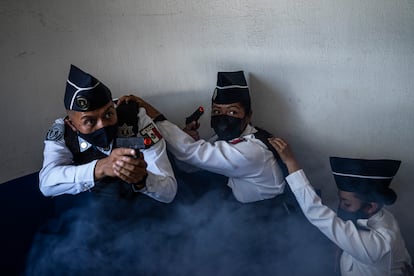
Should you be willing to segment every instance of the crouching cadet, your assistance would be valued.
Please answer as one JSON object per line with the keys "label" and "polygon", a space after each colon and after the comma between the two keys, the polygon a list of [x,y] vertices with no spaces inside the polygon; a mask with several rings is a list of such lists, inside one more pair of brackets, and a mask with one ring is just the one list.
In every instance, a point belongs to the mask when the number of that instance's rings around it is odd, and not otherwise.
{"label": "crouching cadet", "polygon": [[252,114],[249,89],[246,82],[243,71],[234,72],[219,72],[217,76],[217,85],[212,98],[211,126],[216,134],[210,139],[197,139],[198,134],[194,135],[198,127],[196,122],[191,122],[186,126],[186,130],[192,130],[191,134],[187,131],[183,131],[176,125],[167,120],[157,109],[138,97],[130,96],[120,100],[137,102],[146,108],[149,116],[156,121],[157,126],[166,140],[168,148],[176,159],[198,168],[228,177],[227,185],[231,188],[233,195],[239,202],[246,203],[255,202],[274,198],[279,195],[283,194],[285,186],[284,176],[275,156],[267,145],[267,132],[253,126],[250,122]]}
{"label": "crouching cadet", "polygon": [[41,192],[46,196],[55,196],[63,194],[78,194],[88,190],[101,194],[111,194],[123,198],[130,198],[141,193],[161,202],[169,203],[174,199],[177,189],[176,180],[166,152],[166,144],[150,117],[146,115],[145,109],[136,105],[116,105],[112,98],[111,91],[101,82],[89,74],[72,65],[68,77],[64,99],[64,103],[67,113],[67,117],[57,119],[47,134],[44,144],[44,157],[43,166],[39,174]]}
{"label": "crouching cadet", "polygon": [[406,265],[412,262],[407,250],[396,219],[384,206],[393,204],[397,200],[397,195],[389,186],[399,167],[401,162],[396,160],[373,160],[330,157],[331,168],[338,188],[339,203],[338,212],[336,213],[323,204],[306,177],[305,173],[300,168],[287,143],[279,138],[268,139],[287,166],[290,174],[286,179],[307,219],[341,249],[339,264],[341,275],[379,276],[384,275],[402,275]]}

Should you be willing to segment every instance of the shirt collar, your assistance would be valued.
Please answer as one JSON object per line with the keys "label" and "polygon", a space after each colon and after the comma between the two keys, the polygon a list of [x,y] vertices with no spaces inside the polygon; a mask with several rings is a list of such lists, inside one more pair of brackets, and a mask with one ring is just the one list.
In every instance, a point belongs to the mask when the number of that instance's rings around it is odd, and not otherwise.
{"label": "shirt collar", "polygon": [[257,132],[257,129],[250,124],[248,124],[240,136],[241,137],[248,135],[253,134]]}
{"label": "shirt collar", "polygon": [[[84,139],[82,137],[78,136],[78,140],[80,151],[81,152],[83,152],[87,150],[92,147],[94,146],[88,142]],[[101,152],[107,155],[109,155],[110,154],[112,150],[113,142],[111,142],[108,148],[103,148],[96,146],[95,148]]]}
{"label": "shirt collar", "polygon": [[384,214],[384,212],[382,208],[381,210],[380,210],[369,218],[367,219],[358,219],[357,222],[358,226],[362,226],[362,227],[367,229],[371,229],[373,225],[374,225],[379,221],[381,220]]}

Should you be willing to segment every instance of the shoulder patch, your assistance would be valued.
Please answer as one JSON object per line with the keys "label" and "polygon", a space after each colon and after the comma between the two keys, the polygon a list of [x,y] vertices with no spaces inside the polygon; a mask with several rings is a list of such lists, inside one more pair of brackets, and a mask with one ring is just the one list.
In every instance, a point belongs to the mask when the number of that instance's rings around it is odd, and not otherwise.
{"label": "shoulder patch", "polygon": [[64,124],[54,123],[50,129],[48,131],[46,136],[46,140],[51,141],[57,141],[63,139],[64,133]]}
{"label": "shoulder patch", "polygon": [[162,135],[161,134],[153,123],[151,123],[147,125],[147,126],[140,130],[140,134],[145,138],[150,138],[152,142],[152,145],[158,142],[162,139]]}

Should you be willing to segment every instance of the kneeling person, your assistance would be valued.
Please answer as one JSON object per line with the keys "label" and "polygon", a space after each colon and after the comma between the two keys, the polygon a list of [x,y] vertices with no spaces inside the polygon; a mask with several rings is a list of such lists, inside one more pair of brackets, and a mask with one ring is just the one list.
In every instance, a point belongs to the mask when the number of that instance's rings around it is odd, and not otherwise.
{"label": "kneeling person", "polygon": [[[166,152],[166,143],[159,134],[152,120],[147,116],[144,108],[140,107],[135,113],[123,115],[123,122],[120,122],[115,104],[112,99],[111,91],[101,82],[87,73],[72,65],[67,82],[64,102],[67,113],[67,117],[57,119],[48,133],[45,141],[43,166],[39,174],[41,192],[46,196],[55,196],[63,194],[78,194],[88,190],[106,193],[116,193],[121,197],[128,197],[137,193],[141,193],[153,198],[158,201],[169,203],[174,199],[177,189],[176,180]],[[116,148],[117,137],[122,134],[128,137],[138,135],[144,129],[149,129],[157,135],[151,138],[151,145],[141,153],[138,149],[126,148]]]}
{"label": "kneeling person", "polygon": [[396,160],[377,160],[355,159],[335,157],[330,158],[331,167],[338,189],[339,205],[337,214],[326,206],[322,204],[321,200],[310,184],[305,174],[298,164],[286,142],[279,138],[268,139],[287,166],[290,174],[286,179],[300,206],[307,219],[342,250],[339,262],[341,275],[379,276],[384,275],[401,275],[406,263],[410,265],[411,261],[397,222],[394,216],[382,206],[393,204],[397,197],[394,191],[389,188],[392,179],[397,172],[401,162]]}
{"label": "kneeling person", "polygon": [[148,115],[156,121],[158,128],[167,141],[169,150],[179,160],[204,170],[223,175],[228,177],[227,185],[232,189],[233,194],[237,200],[243,203],[254,202],[272,198],[284,192],[285,183],[282,171],[278,164],[275,156],[266,144],[268,133],[250,124],[252,112],[249,91],[243,71],[235,72],[219,72],[215,91],[212,100],[211,126],[214,130],[216,135],[210,140],[197,139],[197,135],[187,133],[174,124],[165,119],[159,111],[141,99],[133,96],[127,97],[125,101],[135,101],[141,104],[147,109]]}

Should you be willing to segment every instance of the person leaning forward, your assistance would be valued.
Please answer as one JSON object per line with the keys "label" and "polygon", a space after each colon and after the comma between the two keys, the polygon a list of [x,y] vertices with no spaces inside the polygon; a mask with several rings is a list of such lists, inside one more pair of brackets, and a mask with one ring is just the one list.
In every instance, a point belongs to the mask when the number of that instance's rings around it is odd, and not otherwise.
{"label": "person leaning forward", "polygon": [[223,175],[229,178],[227,184],[232,190],[233,194],[238,201],[243,203],[254,202],[272,198],[284,192],[285,183],[282,171],[278,164],[274,154],[266,145],[267,140],[259,139],[266,132],[251,125],[250,120],[252,115],[249,90],[242,70],[235,72],[218,72],[217,86],[212,99],[211,127],[215,130],[215,137],[211,140],[198,139],[195,127],[187,126],[187,130],[192,130],[186,132],[167,120],[158,110],[143,100],[135,96],[129,96],[121,100],[130,101],[135,101],[146,108],[148,115],[156,121],[157,126],[167,142],[167,146],[173,155],[179,160],[204,170]]}
{"label": "person leaning forward", "polygon": [[334,243],[338,246],[339,266],[341,275],[379,276],[398,275],[409,275],[411,258],[407,250],[396,219],[384,206],[393,204],[397,200],[397,195],[389,186],[399,168],[401,161],[385,159],[362,159],[338,157],[331,157],[330,161],[332,172],[338,188],[339,205],[337,213],[321,203],[321,199],[315,192],[304,172],[300,167],[289,146],[283,139],[274,137],[269,140],[287,166],[290,174],[286,179],[300,206],[306,218]]}
{"label": "person leaning forward", "polygon": [[[166,143],[157,130],[153,121],[148,117],[144,108],[135,106],[136,112],[124,112],[120,113],[121,105],[116,106],[112,98],[111,91],[101,82],[91,75],[71,64],[65,92],[64,103],[67,113],[67,117],[57,119],[49,130],[44,143],[44,157],[42,169],[39,173],[39,186],[42,193],[46,196],[57,196],[63,194],[77,194],[89,190],[100,193],[114,193],[121,197],[142,193],[158,201],[168,203],[174,199],[177,191],[177,183],[166,152]],[[150,139],[147,148],[141,150],[129,148],[117,148],[116,144],[120,137],[140,136],[140,134]],[[121,114],[123,122],[121,126]]]}

